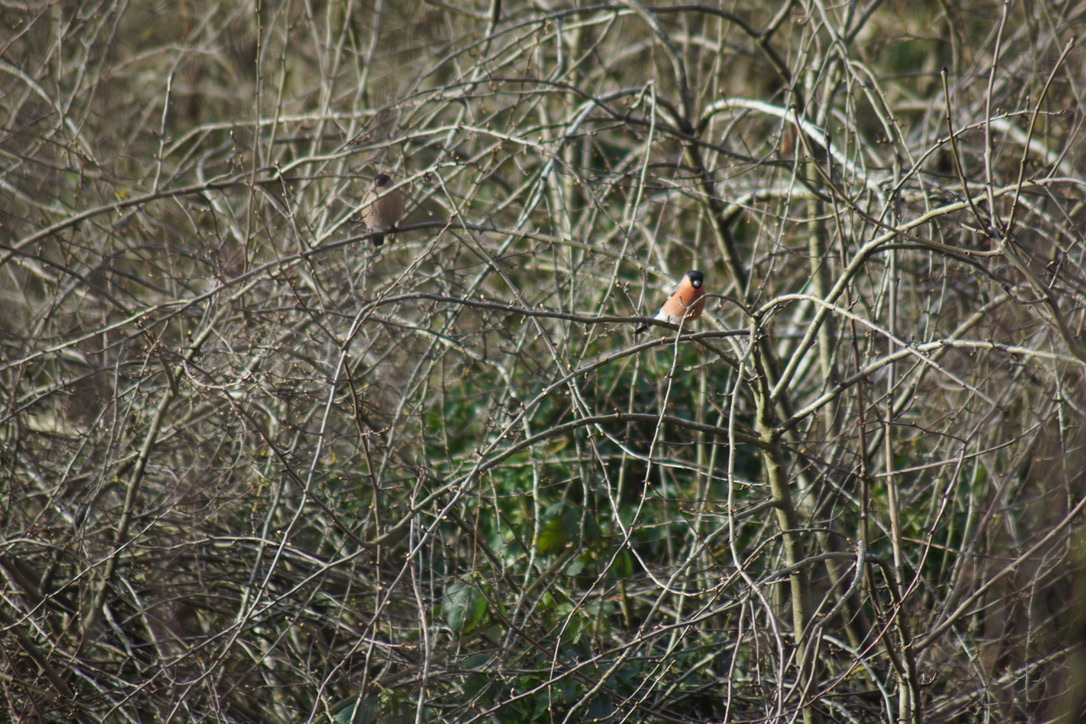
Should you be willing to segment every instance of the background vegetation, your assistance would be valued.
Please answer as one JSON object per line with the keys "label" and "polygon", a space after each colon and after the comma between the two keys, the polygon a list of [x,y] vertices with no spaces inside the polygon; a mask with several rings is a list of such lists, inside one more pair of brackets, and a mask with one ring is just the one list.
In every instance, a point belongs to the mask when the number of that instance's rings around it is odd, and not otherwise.
{"label": "background vegetation", "polygon": [[[1079,721],[1084,694],[1082,558],[1086,342],[1086,150],[1082,2],[871,2],[827,4],[808,0],[650,5],[639,2],[142,2],[3,3],[0,21],[0,705],[15,721],[454,722],[990,722]],[[377,250],[354,218],[376,172],[389,171],[410,200],[402,231]],[[712,299],[698,323],[631,334],[688,268],[704,270]]]}

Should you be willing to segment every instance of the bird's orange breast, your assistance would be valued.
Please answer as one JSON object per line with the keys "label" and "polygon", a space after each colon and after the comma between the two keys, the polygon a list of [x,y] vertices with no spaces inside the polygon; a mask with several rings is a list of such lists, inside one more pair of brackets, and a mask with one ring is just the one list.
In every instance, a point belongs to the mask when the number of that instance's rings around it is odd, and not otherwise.
{"label": "bird's orange breast", "polygon": [[677,322],[685,316],[687,320],[692,320],[697,318],[702,314],[705,304],[703,288],[696,288],[685,278],[679,288],[667,301],[662,310],[672,322]]}

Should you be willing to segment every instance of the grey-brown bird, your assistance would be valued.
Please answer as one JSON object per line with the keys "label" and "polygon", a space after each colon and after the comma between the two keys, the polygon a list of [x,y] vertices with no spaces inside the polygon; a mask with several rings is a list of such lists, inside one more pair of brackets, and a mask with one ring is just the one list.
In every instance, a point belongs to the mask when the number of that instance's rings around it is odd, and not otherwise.
{"label": "grey-brown bird", "polygon": [[399,188],[388,190],[392,183],[391,176],[382,173],[375,176],[373,186],[366,196],[361,214],[361,220],[373,233],[373,246],[381,246],[385,240],[386,232],[394,232],[404,210],[404,197]]}
{"label": "grey-brown bird", "polygon": [[[691,270],[685,274],[674,291],[664,303],[655,317],[656,320],[677,324],[685,318],[688,321],[698,318],[702,314],[705,304],[704,277],[701,271]],[[647,329],[649,325],[643,325],[636,330],[634,334],[640,334]]]}

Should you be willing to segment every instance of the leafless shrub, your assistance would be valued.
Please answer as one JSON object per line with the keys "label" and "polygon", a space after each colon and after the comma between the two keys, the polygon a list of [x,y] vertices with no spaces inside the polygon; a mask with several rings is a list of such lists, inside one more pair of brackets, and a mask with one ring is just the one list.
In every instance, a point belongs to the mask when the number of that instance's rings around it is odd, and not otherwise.
{"label": "leafless shrub", "polygon": [[[386,721],[1076,721],[1083,711],[1083,449],[1084,175],[1079,5],[822,4],[646,5],[378,3],[159,5],[138,2],[4,7],[0,61],[0,208],[2,572],[0,690],[13,720]],[[705,272],[712,302],[699,322],[630,335],[688,268]],[[375,173],[388,172],[409,203],[396,235],[376,250],[357,218]]]}

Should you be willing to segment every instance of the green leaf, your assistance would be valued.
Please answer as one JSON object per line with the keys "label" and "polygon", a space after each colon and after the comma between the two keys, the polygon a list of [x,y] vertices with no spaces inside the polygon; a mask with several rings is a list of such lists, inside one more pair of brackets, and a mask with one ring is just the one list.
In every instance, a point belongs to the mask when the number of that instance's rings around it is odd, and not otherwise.
{"label": "green leaf", "polygon": [[634,574],[635,568],[633,556],[627,548],[622,548],[615,557],[614,564],[612,569],[615,576],[621,579],[629,578]]}
{"label": "green leaf", "polygon": [[348,700],[335,711],[332,721],[336,724],[373,724],[377,721],[378,705],[376,698],[370,697],[362,701],[355,699]]}
{"label": "green leaf", "polygon": [[489,603],[482,586],[471,573],[462,576],[448,587],[442,602],[442,608],[447,624],[454,630],[461,634],[467,634],[485,620],[489,609]]}
{"label": "green leaf", "polygon": [[564,550],[570,542],[576,539],[580,534],[580,513],[578,509],[561,504],[556,504],[548,509],[547,513],[551,516],[542,529],[536,541],[536,550],[539,555],[554,555]]}

